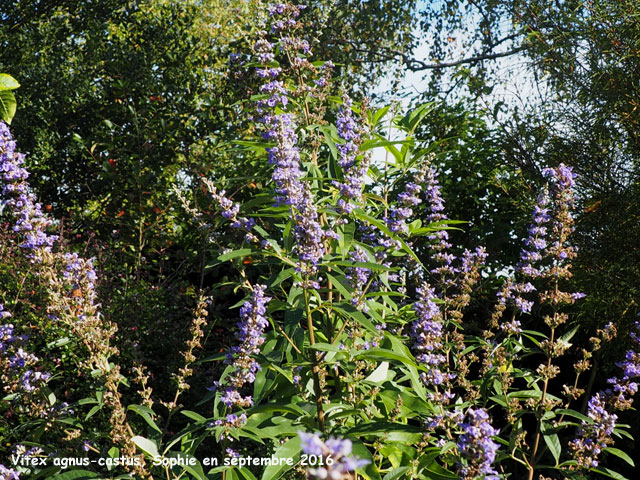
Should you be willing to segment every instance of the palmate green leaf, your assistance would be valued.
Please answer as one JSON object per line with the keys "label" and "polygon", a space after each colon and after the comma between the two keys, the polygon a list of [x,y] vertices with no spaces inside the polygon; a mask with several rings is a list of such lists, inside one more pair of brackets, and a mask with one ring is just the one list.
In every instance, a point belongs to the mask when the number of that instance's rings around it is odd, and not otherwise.
{"label": "palmate green leaf", "polygon": [[186,437],[195,432],[204,428],[205,428],[205,424],[198,424],[194,425],[191,425],[179,432],[167,443],[163,452],[165,455],[169,452],[171,448],[182,440]]}
{"label": "palmate green leaf", "polygon": [[427,114],[431,112],[435,108],[436,102],[430,102],[419,106],[409,112],[403,117],[396,122],[399,127],[401,127],[411,135],[416,129],[420,124]]}
{"label": "palmate green leaf", "polygon": [[390,108],[390,106],[386,106],[379,109],[374,112],[369,112],[369,114],[370,122],[372,126],[372,130],[375,130],[375,128],[378,124],[384,117],[386,115]]}
{"label": "palmate green leaf", "polygon": [[409,379],[410,379],[413,390],[421,400],[426,401],[426,390],[418,372],[417,366],[413,360],[411,360],[409,349],[395,335],[386,335],[385,338],[389,340],[392,346],[394,352],[400,352],[405,357],[409,358],[411,361],[407,363],[403,362],[402,370],[407,374]]}

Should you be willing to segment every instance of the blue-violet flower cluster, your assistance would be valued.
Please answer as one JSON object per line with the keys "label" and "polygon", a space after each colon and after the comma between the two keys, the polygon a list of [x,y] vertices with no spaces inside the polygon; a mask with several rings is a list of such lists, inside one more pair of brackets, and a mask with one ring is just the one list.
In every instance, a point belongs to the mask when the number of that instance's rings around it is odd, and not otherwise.
{"label": "blue-violet flower cluster", "polygon": [[358,459],[352,456],[352,442],[347,439],[340,439],[332,437],[325,441],[321,439],[319,434],[311,434],[299,431],[298,433],[302,442],[302,450],[304,454],[316,456],[319,459],[317,468],[312,468],[307,471],[309,480],[347,480],[353,478],[352,472],[370,463],[367,459]]}
{"label": "blue-violet flower cluster", "polygon": [[266,287],[262,285],[255,285],[250,299],[244,303],[240,310],[240,319],[235,337],[240,341],[239,345],[232,347],[227,355],[227,363],[233,365],[235,369],[229,376],[227,380],[229,386],[225,389],[222,399],[223,403],[228,406],[238,406],[249,407],[254,402],[250,396],[242,397],[238,390],[246,384],[254,382],[256,372],[261,368],[258,362],[252,356],[260,352],[259,348],[264,342],[263,334],[265,329],[269,324],[266,318],[266,306],[271,298],[264,295]]}
{"label": "blue-violet flower cluster", "polygon": [[9,128],[4,122],[0,121],[0,180],[3,184],[1,192],[3,204],[9,207],[16,221],[13,230],[21,235],[22,239],[21,247],[28,250],[33,251],[33,256],[42,251],[49,252],[57,237],[46,232],[53,222],[43,214],[41,204],[37,202],[26,180],[30,174],[24,167],[24,155],[16,151],[16,144],[11,135]]}
{"label": "blue-violet flower cluster", "polygon": [[460,424],[463,432],[459,437],[457,444],[461,457],[464,461],[459,464],[459,470],[460,478],[464,480],[475,480],[481,478],[488,480],[498,480],[499,478],[496,471],[491,466],[495,459],[499,445],[491,439],[493,436],[497,435],[498,431],[491,426],[488,413],[483,408],[476,409],[470,408],[467,413],[467,422]]}
{"label": "blue-violet flower cluster", "polygon": [[366,156],[357,164],[357,157],[361,140],[358,130],[358,126],[353,116],[352,107],[352,100],[345,94],[343,97],[343,102],[338,112],[336,124],[338,132],[338,136],[344,141],[336,146],[339,154],[338,159],[338,164],[342,168],[344,180],[341,182],[334,181],[333,183],[339,190],[341,198],[338,201],[339,210],[344,213],[350,213],[353,209],[352,200],[360,201],[362,196],[362,189],[367,172],[370,157]]}

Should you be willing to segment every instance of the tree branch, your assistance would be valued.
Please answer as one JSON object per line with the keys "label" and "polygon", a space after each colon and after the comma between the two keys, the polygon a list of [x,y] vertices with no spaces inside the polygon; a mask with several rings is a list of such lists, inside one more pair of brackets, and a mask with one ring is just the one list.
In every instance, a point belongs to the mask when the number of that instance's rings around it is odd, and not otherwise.
{"label": "tree branch", "polygon": [[[391,61],[401,59],[408,70],[415,72],[429,70],[445,69],[465,64],[471,64],[480,62],[486,60],[491,60],[511,56],[525,50],[528,47],[524,44],[501,52],[496,52],[486,51],[477,55],[471,56],[448,62],[443,62],[429,63],[415,58],[404,52],[384,47],[376,46],[377,50],[373,54],[385,61]],[[369,49],[360,47],[350,40],[342,39],[340,43],[348,44],[353,50],[359,53],[372,53]],[[515,33],[499,40],[490,46],[493,47],[518,37],[521,33]]]}

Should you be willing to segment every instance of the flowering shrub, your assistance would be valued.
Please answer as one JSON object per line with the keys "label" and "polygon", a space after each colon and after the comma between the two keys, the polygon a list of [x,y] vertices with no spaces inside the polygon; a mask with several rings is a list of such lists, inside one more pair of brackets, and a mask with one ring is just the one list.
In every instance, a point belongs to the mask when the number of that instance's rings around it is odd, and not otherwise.
{"label": "flowering shrub", "polygon": [[[269,28],[255,44],[255,58],[242,60],[243,68],[254,70],[263,83],[252,98],[262,139],[242,143],[263,152],[272,168],[272,186],[241,205],[207,178],[203,182],[214,208],[208,214],[188,205],[188,192],[176,190],[199,228],[205,229],[212,270],[225,270],[228,283],[247,296],[236,304],[238,321],[229,351],[196,361],[204,339],[210,300],[203,294],[198,302],[172,401],[161,401],[152,390],[143,364],[131,371],[141,403],[123,404],[121,389],[130,385],[116,362],[118,351],[110,342],[116,327],[102,318],[95,288],[97,278],[92,261],[65,250],[48,231],[52,225],[29,190],[24,162],[3,123],[0,150],[4,201],[13,218],[15,238],[49,292],[46,314],[62,333],[72,336],[78,347],[78,368],[93,378],[89,396],[73,399],[73,414],[49,394],[47,409],[33,410],[51,425],[66,421],[66,437],[44,444],[36,424],[27,429],[29,442],[55,458],[73,446],[114,460],[110,469],[83,462],[85,479],[120,475],[114,465],[137,477],[252,479],[302,478],[321,479],[420,479],[587,478],[595,472],[620,479],[619,474],[599,464],[606,454],[634,463],[623,452],[611,447],[614,437],[626,434],[613,410],[630,409],[640,375],[640,340],[619,365],[624,374],[609,381],[611,388],[591,396],[585,416],[577,404],[584,395],[581,379],[595,350],[616,333],[611,323],[591,339],[591,348],[575,351],[570,343],[577,330],[565,310],[585,295],[568,291],[574,249],[571,244],[574,174],[566,164],[543,170],[548,184],[540,192],[520,260],[497,294],[494,309],[479,325],[465,316],[483,272],[485,249],[457,252],[448,235],[456,222],[448,219],[430,153],[413,135],[428,106],[389,120],[388,109],[371,111],[364,102],[357,107],[347,94],[332,96],[331,62],[313,62],[299,19],[305,7],[286,3],[269,7]],[[1,327],[4,400],[7,405],[54,382],[54,376],[37,368],[38,359],[26,350],[25,337],[16,337],[17,320]],[[215,362],[206,397],[185,409],[179,402],[195,370]],[[51,475],[61,472],[6,464],[0,468],[6,479],[22,474]],[[386,119],[406,136],[393,142],[378,132]],[[216,445],[224,461],[214,462],[203,446]],[[179,432],[171,430],[177,412],[186,417]],[[375,148],[387,150],[385,161],[371,157]],[[102,423],[86,423],[93,415],[104,409]],[[573,360],[575,376],[569,379],[566,370]],[[326,122],[335,111],[335,125]]]}

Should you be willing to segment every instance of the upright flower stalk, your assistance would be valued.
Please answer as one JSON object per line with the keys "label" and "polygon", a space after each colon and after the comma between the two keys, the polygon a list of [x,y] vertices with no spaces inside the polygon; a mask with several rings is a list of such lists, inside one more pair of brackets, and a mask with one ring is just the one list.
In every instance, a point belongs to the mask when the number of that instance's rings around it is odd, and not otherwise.
{"label": "upright flower stalk", "polygon": [[[229,409],[236,407],[247,408],[253,405],[253,399],[251,395],[243,396],[240,391],[245,385],[252,384],[255,380],[256,373],[262,368],[254,357],[260,351],[260,347],[264,342],[264,332],[270,323],[266,317],[266,307],[271,298],[264,295],[266,289],[265,285],[254,285],[249,299],[245,301],[240,310],[240,317],[234,337],[240,342],[231,348],[227,354],[225,363],[233,367],[228,376],[222,381],[215,381],[213,389],[222,390],[221,401]],[[222,440],[229,440],[233,439],[228,434],[228,429],[241,427],[247,420],[246,414],[228,413],[224,419],[217,419],[211,426],[223,427]]]}
{"label": "upright flower stalk", "polygon": [[633,398],[637,392],[640,381],[640,322],[635,322],[635,331],[630,333],[633,344],[633,348],[627,351],[622,362],[616,365],[622,369],[622,376],[610,378],[608,382],[611,387],[601,392],[596,393],[588,402],[587,414],[589,421],[582,420],[577,438],[571,441],[569,445],[573,457],[576,461],[577,468],[582,470],[598,467],[599,463],[599,457],[605,448],[613,443],[612,437],[618,417],[612,411],[617,410],[626,410],[632,408]]}
{"label": "upright flower stalk", "polygon": [[[41,205],[37,203],[27,180],[29,173],[24,166],[24,155],[16,152],[16,145],[5,122],[0,122],[0,178],[3,201],[15,219],[14,231],[18,234],[21,244],[27,255],[38,267],[37,273],[49,290],[49,302],[47,313],[52,320],[66,326],[76,338],[80,340],[86,349],[87,357],[82,366],[91,371],[98,371],[105,386],[104,402],[111,410],[110,422],[111,428],[110,435],[114,442],[124,446],[123,452],[131,457],[136,456],[136,447],[132,441],[133,433],[127,421],[125,412],[118,389],[121,379],[119,367],[110,365],[110,359],[119,351],[109,342],[116,330],[115,325],[105,322],[101,316],[95,290],[96,275],[92,259],[85,259],[74,253],[51,250],[58,237],[47,232],[54,223],[42,211]],[[140,464],[136,469],[139,473],[145,473],[143,456]]]}
{"label": "upright flower stalk", "polygon": [[58,236],[47,233],[53,222],[43,214],[41,204],[36,201],[36,197],[31,190],[27,180],[29,173],[24,166],[24,155],[16,151],[16,144],[11,135],[9,128],[4,122],[0,121],[0,180],[2,184],[1,194],[3,199],[2,203],[9,208],[15,220],[13,230],[18,233],[21,239],[21,247],[30,252],[30,256],[39,262],[43,253],[49,253]]}
{"label": "upright flower stalk", "polygon": [[[257,110],[260,115],[259,120],[264,126],[263,137],[275,144],[267,149],[270,164],[274,166],[272,177],[276,193],[276,205],[284,205],[289,207],[294,222],[295,250],[300,260],[298,271],[305,277],[311,277],[316,274],[318,265],[326,252],[324,240],[337,237],[335,233],[322,227],[309,184],[303,178],[300,150],[298,144],[297,126],[293,114],[286,112],[290,94],[284,82],[278,79],[282,72],[282,68],[269,65],[276,59],[273,53],[275,45],[265,39],[260,39],[254,46],[258,59],[266,65],[257,69],[258,76],[266,81],[260,88],[260,93],[266,97],[257,101]],[[282,47],[293,67],[299,69],[309,65],[304,55],[309,53],[309,44],[296,36],[299,15],[304,6],[285,4],[279,4],[269,9],[272,20],[272,30],[279,36]],[[305,280],[305,285],[317,287],[317,282]]]}
{"label": "upright flower stalk", "polygon": [[333,185],[338,188],[340,195],[338,202],[338,209],[343,213],[348,214],[352,212],[354,207],[353,202],[362,202],[362,191],[370,160],[370,156],[366,155],[358,162],[359,147],[362,141],[356,120],[353,116],[353,103],[349,95],[343,94],[341,107],[338,112],[336,124],[338,135],[342,142],[336,146],[338,153],[338,164],[343,172],[343,181],[332,181]]}
{"label": "upright flower stalk", "polygon": [[240,319],[235,336],[239,344],[231,348],[227,355],[226,363],[235,367],[227,378],[228,385],[221,399],[227,407],[237,406],[248,407],[253,404],[252,396],[242,397],[238,391],[246,384],[252,384],[255,380],[255,374],[262,368],[253,356],[260,352],[260,347],[264,342],[263,334],[269,323],[266,317],[266,305],[271,299],[263,294],[267,288],[263,285],[254,285],[252,289],[250,299],[245,302],[240,310]]}
{"label": "upright flower stalk", "polygon": [[488,413],[483,409],[476,409],[470,408],[467,413],[467,422],[459,424],[463,432],[459,437],[457,445],[461,458],[458,468],[461,480],[474,480],[478,479],[491,480],[499,480],[497,473],[492,467],[499,445],[491,438],[499,432],[490,425]]}

